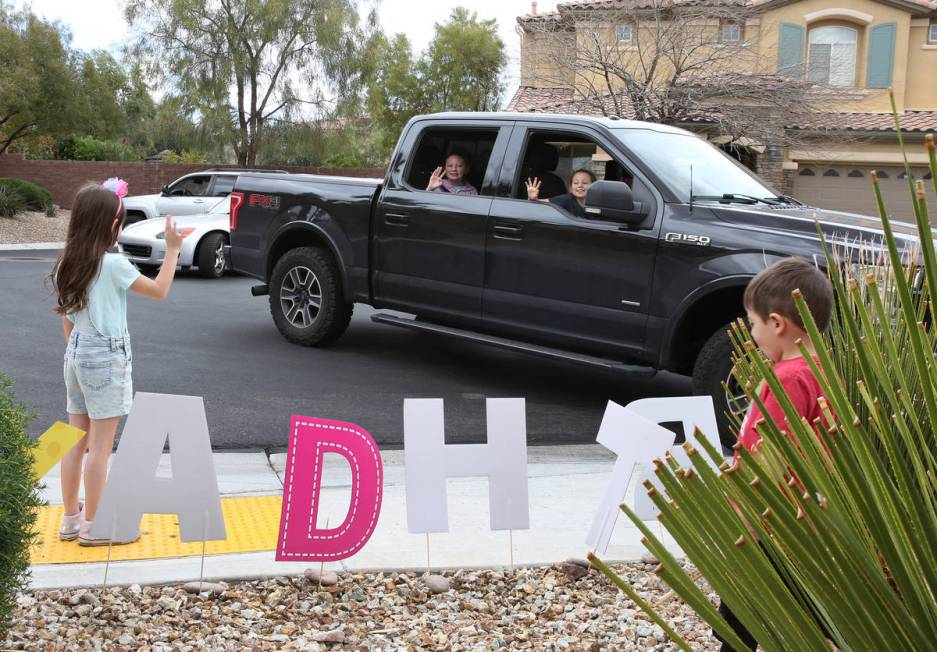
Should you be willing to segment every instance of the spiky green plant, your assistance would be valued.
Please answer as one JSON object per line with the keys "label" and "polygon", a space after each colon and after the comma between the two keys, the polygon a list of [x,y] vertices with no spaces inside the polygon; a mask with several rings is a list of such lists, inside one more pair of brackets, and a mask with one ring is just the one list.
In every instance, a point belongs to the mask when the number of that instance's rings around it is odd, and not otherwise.
{"label": "spiky green plant", "polygon": [[[661,513],[660,519],[693,564],[766,651],[830,650],[820,622],[840,650],[931,650],[937,648],[937,461],[937,330],[934,326],[931,300],[937,286],[937,260],[922,183],[913,182],[905,159],[919,237],[919,250],[910,256],[896,241],[875,177],[872,185],[884,233],[882,255],[878,260],[839,251],[821,236],[838,305],[826,338],[819,332],[801,296],[794,292],[796,305],[816,349],[819,365],[806,355],[829,403],[823,408],[831,427],[799,418],[772,368],[753,345],[743,324],[735,325],[736,376],[767,417],[759,430],[764,440],[756,456],[739,447],[740,463],[731,465],[701,436],[702,452],[687,446],[691,466],[681,469],[671,456],[657,463],[655,471],[666,492],[644,485]],[[645,545],[661,562],[655,572],[734,648],[746,648],[681,565],[629,507],[621,507],[643,534]],[[658,623],[682,650],[691,648],[636,592],[593,555],[589,559]],[[797,444],[769,416],[754,390],[763,379],[778,399]],[[933,135],[926,140],[934,185],[937,192],[937,163]],[[781,575],[800,593],[792,594]]]}
{"label": "spiky green plant", "polygon": [[37,515],[37,509],[42,502],[38,489],[39,484],[33,469],[33,449],[36,443],[28,436],[26,428],[28,423],[34,416],[15,396],[11,389],[12,382],[0,372],[0,641],[11,625],[16,593],[28,587],[30,557],[29,548],[36,536],[33,528]]}

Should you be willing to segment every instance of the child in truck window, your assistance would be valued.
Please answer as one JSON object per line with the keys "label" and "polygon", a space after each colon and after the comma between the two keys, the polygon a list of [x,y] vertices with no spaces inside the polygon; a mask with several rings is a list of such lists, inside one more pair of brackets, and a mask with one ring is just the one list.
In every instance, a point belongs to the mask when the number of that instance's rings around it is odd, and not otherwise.
{"label": "child in truck window", "polygon": [[[132,399],[132,356],[126,318],[126,294],[128,288],[151,299],[162,300],[168,297],[183,240],[171,216],[166,216],[165,227],[166,254],[156,279],[146,278],[121,254],[107,252],[115,245],[126,217],[122,197],[126,196],[127,183],[113,177],[102,185],[90,184],[80,189],[73,204],[64,250],[49,276],[58,298],[55,312],[60,313],[67,347],[64,358],[64,375],[69,423],[87,433],[61,460],[61,484],[65,514],[60,529],[60,540],[75,540],[83,547],[127,543],[91,536],[92,525],[105,484],[109,459],[120,418],[129,412]],[[79,503],[79,492],[86,449],[89,455],[83,469],[85,501]]]}
{"label": "child in truck window", "polygon": [[585,205],[585,199],[589,187],[596,179],[595,175],[589,170],[581,168],[572,172],[569,181],[570,192],[545,200],[540,200],[539,195],[541,183],[538,178],[529,179],[525,182],[529,200],[548,201],[555,204],[575,216],[582,218],[586,218]]}
{"label": "child in truck window", "polygon": [[465,179],[470,170],[466,155],[459,152],[452,152],[446,159],[444,167],[437,167],[430,177],[427,187],[428,191],[448,193],[462,195],[478,195],[478,191]]}

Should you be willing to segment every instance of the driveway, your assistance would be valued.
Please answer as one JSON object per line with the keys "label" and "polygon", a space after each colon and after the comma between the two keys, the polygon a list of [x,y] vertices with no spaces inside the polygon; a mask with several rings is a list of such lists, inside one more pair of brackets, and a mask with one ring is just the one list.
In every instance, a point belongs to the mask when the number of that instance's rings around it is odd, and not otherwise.
{"label": "driveway", "polygon": [[[162,304],[131,295],[128,300],[128,319],[134,355],[134,386],[137,391],[203,396],[214,447],[286,447],[291,413],[354,422],[368,430],[382,446],[402,446],[403,400],[409,397],[445,398],[448,442],[485,441],[485,397],[526,397],[529,443],[580,443],[593,442],[608,399],[624,403],[642,397],[691,394],[689,380],[666,372],[651,380],[632,378],[371,323],[372,309],[359,304],[346,335],[330,348],[314,349],[290,344],[277,333],[269,314],[267,299],[250,297],[252,279],[228,276],[216,281],[178,274],[169,299]],[[65,418],[62,372],[63,336],[59,318],[51,311],[55,301],[42,283],[58,252],[4,251],[0,253],[0,296],[2,300],[0,371],[13,379],[17,396],[39,414],[29,427],[35,437],[56,420]]]}

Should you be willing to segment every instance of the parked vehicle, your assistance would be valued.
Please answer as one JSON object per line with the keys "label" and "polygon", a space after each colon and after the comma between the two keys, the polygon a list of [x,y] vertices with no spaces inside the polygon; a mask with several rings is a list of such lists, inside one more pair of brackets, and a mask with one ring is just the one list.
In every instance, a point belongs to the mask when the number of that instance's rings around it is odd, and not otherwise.
{"label": "parked vehicle", "polygon": [[[186,235],[178,260],[179,266],[185,271],[195,266],[201,276],[208,278],[220,278],[226,270],[224,248],[229,242],[229,222],[227,210],[221,212],[187,215],[176,218],[177,229]],[[144,271],[154,270],[161,265],[165,256],[164,220],[144,220],[125,227],[118,239],[118,249],[124,253]]]}
{"label": "parked vehicle", "polygon": [[[203,213],[227,212],[229,204],[228,196],[238,175],[246,170],[213,168],[185,175],[164,187],[159,194],[143,195],[127,197],[124,201],[127,213],[127,224],[132,224],[138,221],[171,214],[175,216]],[[277,173],[286,173],[281,170],[272,170],[266,172]]]}
{"label": "parked vehicle", "polygon": [[[726,328],[743,313],[742,294],[752,276],[778,259],[793,255],[823,261],[815,220],[841,243],[880,236],[879,219],[810,208],[779,194],[731,158],[699,137],[675,127],[609,118],[511,113],[456,113],[414,117],[404,129],[383,181],[302,175],[243,174],[231,194],[229,255],[233,269],[260,279],[252,294],[267,295],[275,326],[290,341],[312,347],[337,341],[347,327],[355,302],[414,314],[413,320],[378,312],[371,318],[376,322],[455,337],[596,367],[650,375],[661,369],[692,375],[694,391],[714,397],[725,444],[731,443],[725,415],[732,405],[730,352]],[[576,217],[554,204],[526,200],[525,179],[541,178],[540,198],[566,193],[566,173],[583,166],[595,171],[602,180],[592,183],[586,198],[586,218]],[[478,197],[426,191],[428,178],[450,151],[461,150]],[[913,226],[895,228],[912,238]]]}

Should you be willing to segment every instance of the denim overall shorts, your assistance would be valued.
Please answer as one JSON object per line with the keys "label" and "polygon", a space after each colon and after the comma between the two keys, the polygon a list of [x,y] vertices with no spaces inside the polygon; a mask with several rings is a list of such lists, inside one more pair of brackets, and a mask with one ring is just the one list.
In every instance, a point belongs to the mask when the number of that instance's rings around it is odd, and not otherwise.
{"label": "denim overall shorts", "polygon": [[133,392],[131,375],[132,369],[132,356],[129,333],[119,337],[104,336],[91,325],[90,320],[79,318],[68,340],[64,361],[64,374],[67,398],[67,413],[72,414],[85,414],[96,420],[127,415],[131,408]]}

